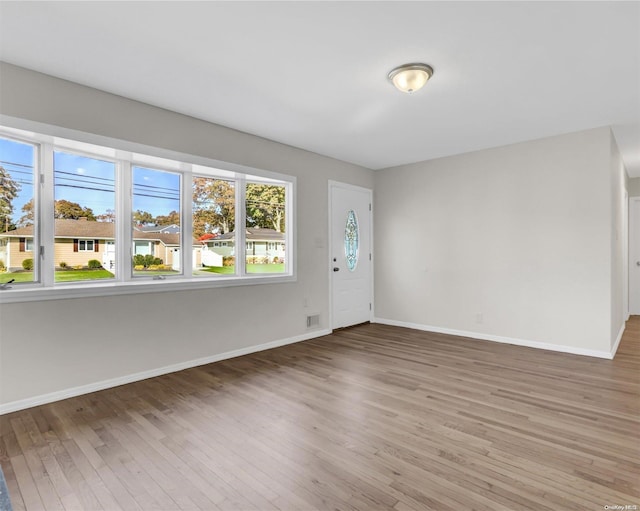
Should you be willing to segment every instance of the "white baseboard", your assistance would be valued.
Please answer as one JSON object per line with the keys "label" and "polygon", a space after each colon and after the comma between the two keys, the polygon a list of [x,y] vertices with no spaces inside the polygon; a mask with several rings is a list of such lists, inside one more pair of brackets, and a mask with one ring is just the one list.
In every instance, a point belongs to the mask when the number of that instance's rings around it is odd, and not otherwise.
{"label": "white baseboard", "polygon": [[626,322],[625,320],[622,324],[615,342],[612,348],[611,353],[611,357],[609,358],[613,359],[617,351],[625,330],[626,328]]}
{"label": "white baseboard", "polygon": [[[464,331],[407,322],[393,320],[382,318],[374,318],[374,322],[387,325],[404,327],[419,330],[471,338],[490,341],[534,348],[594,357],[608,359],[612,359],[615,351],[610,352],[584,349],[570,346],[513,338],[469,331]],[[619,338],[623,337],[621,331]]]}
{"label": "white baseboard", "polygon": [[0,415],[9,413],[61,400],[110,388],[190,368],[237,357],[257,352],[300,342],[331,334],[331,330],[325,329],[314,331],[288,338],[230,351],[210,356],[132,374],[75,387],[11,402],[0,404]]}

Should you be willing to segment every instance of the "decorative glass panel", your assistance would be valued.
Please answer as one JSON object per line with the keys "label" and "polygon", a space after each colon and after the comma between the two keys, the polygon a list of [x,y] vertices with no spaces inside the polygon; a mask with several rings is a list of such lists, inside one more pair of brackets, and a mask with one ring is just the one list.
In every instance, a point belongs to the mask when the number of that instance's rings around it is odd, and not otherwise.
{"label": "decorative glass panel", "polygon": [[347,215],[347,219],[345,229],[345,237],[344,241],[345,245],[345,255],[347,266],[350,271],[354,271],[358,262],[359,244],[359,231],[357,219],[354,211],[350,210]]}

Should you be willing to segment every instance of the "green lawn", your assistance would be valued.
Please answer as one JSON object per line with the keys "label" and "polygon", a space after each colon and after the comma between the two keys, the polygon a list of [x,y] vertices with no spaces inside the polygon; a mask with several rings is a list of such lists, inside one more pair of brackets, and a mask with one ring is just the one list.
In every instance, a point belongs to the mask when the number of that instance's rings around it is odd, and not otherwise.
{"label": "green lawn", "polygon": [[198,273],[203,272],[222,274],[234,274],[235,270],[235,266],[225,266],[221,267],[209,267],[203,268],[198,270]]}
{"label": "green lawn", "polygon": [[179,272],[171,270],[134,270],[133,273],[134,276],[151,276],[162,275],[166,276],[178,274]]}
{"label": "green lawn", "polygon": [[7,272],[5,273],[0,273],[0,284],[5,283],[13,279],[15,280],[15,283],[24,282],[33,282],[33,272],[19,272],[13,273]]}
{"label": "green lawn", "polygon": [[[88,280],[92,280],[109,279],[115,277],[112,273],[103,269],[97,270],[73,270],[55,271],[55,282],[66,282]],[[0,273],[0,284],[5,283],[14,278],[15,283],[26,282],[32,282],[34,277],[32,272],[14,272],[10,273]]]}
{"label": "green lawn", "polygon": [[283,262],[278,264],[247,264],[246,269],[247,273],[285,273],[285,265]]}
{"label": "green lawn", "polygon": [[[115,277],[112,273],[103,269],[97,270],[71,270],[55,271],[55,278],[56,282],[67,282],[89,280],[109,279]],[[247,273],[259,274],[260,273],[285,273],[285,266],[283,262],[282,264],[248,264],[246,269]],[[14,278],[16,283],[33,281],[33,272],[18,272],[10,273],[0,273],[0,284],[5,283]],[[220,274],[234,274],[235,270],[234,266],[224,266],[222,267],[209,267],[198,270],[198,273],[204,272]],[[135,276],[170,275],[178,272],[164,271],[134,271]]]}
{"label": "green lawn", "polygon": [[[247,273],[285,273],[285,266],[284,262],[279,264],[247,264],[246,269]],[[234,266],[224,266],[222,267],[208,267],[198,271],[222,274],[232,274],[236,271]]]}
{"label": "green lawn", "polygon": [[85,280],[94,280],[114,278],[114,274],[104,269],[99,269],[95,270],[73,270],[55,271],[55,282],[65,282]]}

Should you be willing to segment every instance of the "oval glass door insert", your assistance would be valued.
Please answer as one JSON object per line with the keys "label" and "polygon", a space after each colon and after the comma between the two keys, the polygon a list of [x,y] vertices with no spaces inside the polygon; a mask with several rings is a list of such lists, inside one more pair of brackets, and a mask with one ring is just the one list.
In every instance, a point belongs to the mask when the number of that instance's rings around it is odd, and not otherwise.
{"label": "oval glass door insert", "polygon": [[348,269],[353,272],[357,266],[359,249],[359,228],[355,212],[351,209],[347,215],[345,230],[344,247],[345,245],[345,256]]}

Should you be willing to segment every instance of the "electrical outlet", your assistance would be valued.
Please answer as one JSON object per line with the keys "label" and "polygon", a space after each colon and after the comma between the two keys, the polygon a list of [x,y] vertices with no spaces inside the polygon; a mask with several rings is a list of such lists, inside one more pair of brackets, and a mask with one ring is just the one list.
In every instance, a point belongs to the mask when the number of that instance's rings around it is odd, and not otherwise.
{"label": "electrical outlet", "polygon": [[481,313],[476,313],[476,323],[479,324],[483,324],[483,313],[479,312]]}

